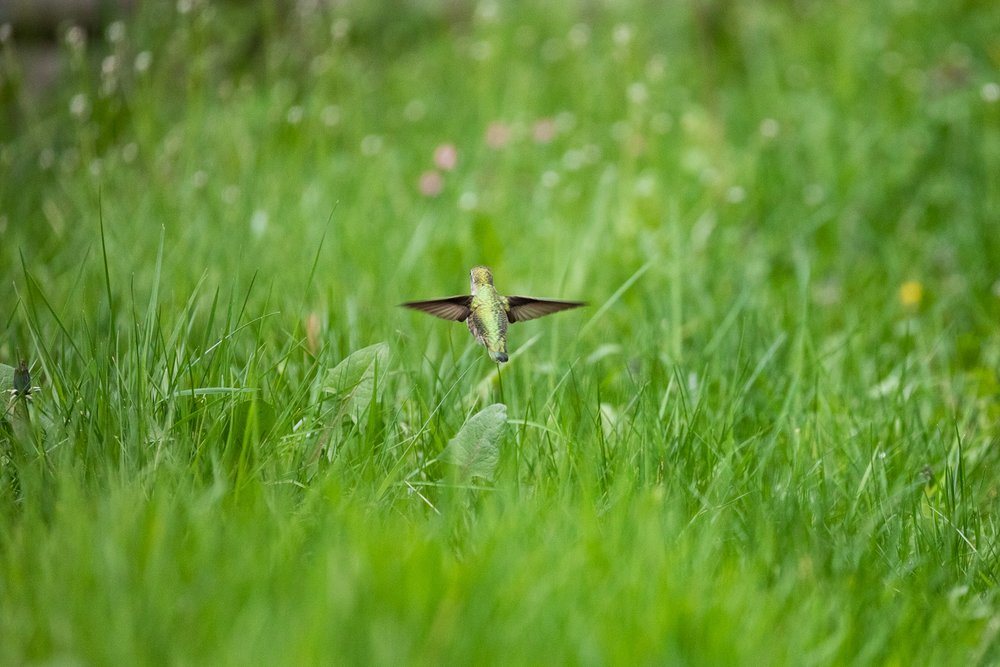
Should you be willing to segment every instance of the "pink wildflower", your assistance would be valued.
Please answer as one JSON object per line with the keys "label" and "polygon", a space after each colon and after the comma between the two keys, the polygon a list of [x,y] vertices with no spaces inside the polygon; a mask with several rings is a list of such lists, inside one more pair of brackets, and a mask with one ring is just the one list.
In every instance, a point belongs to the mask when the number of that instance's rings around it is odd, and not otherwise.
{"label": "pink wildflower", "polygon": [[457,150],[454,144],[450,143],[446,143],[438,146],[434,152],[433,160],[435,165],[440,169],[444,171],[452,171],[456,166],[458,157]]}
{"label": "pink wildflower", "polygon": [[440,173],[434,170],[427,170],[420,175],[418,188],[421,194],[427,197],[435,197],[441,193],[443,189],[443,179]]}
{"label": "pink wildflower", "polygon": [[533,126],[532,134],[536,143],[550,143],[555,137],[557,129],[556,125],[553,119],[549,118],[544,118],[536,121]]}
{"label": "pink wildflower", "polygon": [[506,146],[511,141],[511,130],[509,126],[502,121],[495,121],[490,123],[486,130],[486,135],[485,137],[487,145],[495,149],[500,149]]}

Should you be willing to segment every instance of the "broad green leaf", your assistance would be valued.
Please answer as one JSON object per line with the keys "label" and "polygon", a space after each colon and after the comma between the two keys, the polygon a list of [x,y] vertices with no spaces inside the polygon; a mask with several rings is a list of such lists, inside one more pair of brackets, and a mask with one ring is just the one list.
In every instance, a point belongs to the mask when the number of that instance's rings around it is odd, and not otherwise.
{"label": "broad green leaf", "polygon": [[458,477],[463,481],[467,481],[474,477],[480,477],[492,482],[494,472],[499,460],[499,442],[506,424],[507,414],[505,404],[491,404],[469,418],[445,449],[440,459],[457,466]]}
{"label": "broad green leaf", "polygon": [[7,394],[13,387],[13,380],[15,368],[4,364],[0,364],[0,392]]}
{"label": "broad green leaf", "polygon": [[346,415],[355,420],[368,407],[377,390],[381,395],[390,347],[385,343],[378,343],[353,352],[335,367],[327,372],[323,385],[323,390],[334,395],[342,403],[337,415],[342,416]]}

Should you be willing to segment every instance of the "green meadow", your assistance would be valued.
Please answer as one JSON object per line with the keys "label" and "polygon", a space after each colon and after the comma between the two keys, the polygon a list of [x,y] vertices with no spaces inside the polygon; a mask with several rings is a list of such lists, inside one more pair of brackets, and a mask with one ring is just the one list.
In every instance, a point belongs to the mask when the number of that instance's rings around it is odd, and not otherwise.
{"label": "green meadow", "polygon": [[[1000,10],[991,2],[584,1],[553,3],[440,0],[250,3],[186,0],[152,3],[97,30],[59,29],[59,79],[44,91],[26,74],[18,29],[0,28],[0,624],[0,664],[372,664],[987,665],[1000,663]],[[501,293],[588,301],[589,306],[510,327],[510,362],[497,367],[464,327],[396,307],[400,302],[468,293],[470,266],[490,265]]]}

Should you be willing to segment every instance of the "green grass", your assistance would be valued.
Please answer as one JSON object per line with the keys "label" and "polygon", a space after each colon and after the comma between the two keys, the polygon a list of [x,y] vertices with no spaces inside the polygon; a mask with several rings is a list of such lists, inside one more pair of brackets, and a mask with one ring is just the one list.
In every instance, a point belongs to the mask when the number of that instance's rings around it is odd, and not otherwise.
{"label": "green grass", "polygon": [[[997,467],[1000,463],[1000,102],[1000,12],[988,3],[561,3],[353,3],[251,12],[238,3],[152,3],[105,39],[63,40],[63,71],[56,91],[39,96],[18,69],[18,32],[2,46],[0,150],[0,362],[29,361],[36,389],[29,404],[11,398],[0,437],[0,663],[755,664],[994,664],[1000,660]],[[396,308],[400,301],[461,293],[477,263],[490,264],[502,292],[589,300],[591,307],[512,327],[512,358],[501,374],[463,328]],[[507,406],[496,468],[471,478],[450,462],[465,446],[489,449],[493,441],[462,425],[495,402]],[[417,187],[441,144],[454,144],[459,160],[434,197]]]}

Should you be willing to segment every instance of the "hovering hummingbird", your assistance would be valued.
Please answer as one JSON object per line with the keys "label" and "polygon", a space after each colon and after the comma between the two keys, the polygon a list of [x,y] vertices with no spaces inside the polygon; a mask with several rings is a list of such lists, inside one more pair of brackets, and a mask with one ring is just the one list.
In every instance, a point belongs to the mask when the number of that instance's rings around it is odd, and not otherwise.
{"label": "hovering hummingbird", "polygon": [[470,332],[487,350],[491,359],[497,362],[508,361],[507,346],[507,331],[509,323],[531,320],[556,312],[585,305],[585,302],[551,300],[520,296],[502,296],[494,288],[492,271],[483,265],[471,268],[471,295],[463,295],[444,298],[404,303],[400,306],[422,311],[443,319],[457,321],[466,321]]}

